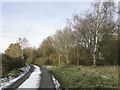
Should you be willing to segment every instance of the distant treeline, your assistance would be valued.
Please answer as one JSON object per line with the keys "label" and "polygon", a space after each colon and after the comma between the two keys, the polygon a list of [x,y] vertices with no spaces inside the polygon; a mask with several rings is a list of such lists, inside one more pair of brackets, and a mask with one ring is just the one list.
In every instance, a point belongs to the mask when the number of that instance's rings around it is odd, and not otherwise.
{"label": "distant treeline", "polygon": [[97,66],[102,65],[117,65],[118,63],[118,21],[114,18],[116,14],[112,11],[115,10],[115,3],[113,2],[103,2],[102,4],[99,2],[95,2],[97,3],[92,4],[91,10],[87,10],[86,12],[81,14],[77,14],[73,15],[73,18],[68,20],[67,25],[64,29],[58,30],[57,31],[55,35],[47,37],[42,43],[38,49],[33,49],[35,48],[28,47],[24,49],[24,56],[27,63],[32,63],[40,65],[71,65],[69,64],[78,65],[93,65],[93,64]]}

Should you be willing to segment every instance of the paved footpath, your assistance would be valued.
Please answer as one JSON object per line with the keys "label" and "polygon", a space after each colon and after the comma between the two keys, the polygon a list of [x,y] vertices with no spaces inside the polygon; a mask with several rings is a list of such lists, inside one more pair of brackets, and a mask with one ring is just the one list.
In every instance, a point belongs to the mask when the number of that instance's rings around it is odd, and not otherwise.
{"label": "paved footpath", "polygon": [[31,74],[34,70],[34,66],[30,65],[31,67],[27,73],[22,77],[12,84],[6,88],[1,89],[3,90],[15,90],[27,79],[28,79]]}
{"label": "paved footpath", "polygon": [[[51,90],[56,90],[52,79],[52,76],[48,70],[41,66],[40,67],[41,72],[40,77],[41,77],[40,81],[40,85],[38,89],[36,90],[41,90],[41,88],[45,90],[49,88]],[[6,88],[1,89],[4,90],[15,90],[19,89],[17,90],[21,89],[20,90],[22,89],[18,88],[20,89],[17,88],[24,82],[26,81],[24,80],[27,80],[30,76],[31,74],[34,70],[35,69],[33,65],[30,65],[31,67],[29,71],[22,77],[15,82],[11,85]],[[31,89],[29,87],[24,90],[33,90]]]}
{"label": "paved footpath", "polygon": [[52,76],[48,70],[41,66],[40,67],[42,73],[41,76],[40,84],[40,88],[52,88],[50,89],[55,90],[55,88],[54,84],[52,80]]}

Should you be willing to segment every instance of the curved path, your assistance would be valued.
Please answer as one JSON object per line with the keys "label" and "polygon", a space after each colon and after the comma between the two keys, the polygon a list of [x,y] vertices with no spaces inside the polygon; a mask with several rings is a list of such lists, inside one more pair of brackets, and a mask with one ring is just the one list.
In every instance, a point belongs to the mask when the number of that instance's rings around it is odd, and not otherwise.
{"label": "curved path", "polygon": [[27,73],[22,77],[15,82],[11,85],[6,88],[1,89],[3,90],[15,90],[27,79],[28,79],[31,74],[34,70],[34,66],[30,65],[31,67]]}
{"label": "curved path", "polygon": [[[40,73],[40,78],[41,78],[39,82],[40,82],[39,88],[36,90],[40,90],[38,89],[42,90],[41,89],[41,88],[46,90],[46,89],[50,88],[48,89],[55,90],[55,86],[52,79],[52,76],[48,70],[41,66],[40,65],[41,75]],[[22,77],[15,82],[11,85],[6,88],[1,89],[3,90],[21,90],[21,89],[24,90],[22,88],[20,89],[21,88],[18,89],[18,87],[24,83],[28,78],[29,80],[30,75],[31,75],[35,68],[33,65],[30,65],[31,67],[29,71]],[[25,90],[32,90],[28,87],[27,86]],[[35,88],[33,89],[35,90]],[[33,83],[34,85],[34,82]]]}

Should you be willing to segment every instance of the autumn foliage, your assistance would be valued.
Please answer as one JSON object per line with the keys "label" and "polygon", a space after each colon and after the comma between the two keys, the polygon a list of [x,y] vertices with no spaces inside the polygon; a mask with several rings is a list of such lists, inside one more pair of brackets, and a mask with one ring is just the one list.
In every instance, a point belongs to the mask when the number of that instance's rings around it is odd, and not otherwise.
{"label": "autumn foliage", "polygon": [[21,45],[20,47],[19,43],[15,43],[14,45],[13,43],[11,44],[10,45],[6,51],[5,49],[5,54],[2,55],[2,73],[4,74],[16,68],[20,68],[20,67],[24,66],[24,58],[23,60],[22,56]]}
{"label": "autumn foliage", "polygon": [[15,43],[14,45],[13,43],[11,44],[10,45],[6,51],[5,49],[5,53],[9,56],[14,57],[14,58],[22,56],[22,52],[21,47],[19,44],[20,43]]}

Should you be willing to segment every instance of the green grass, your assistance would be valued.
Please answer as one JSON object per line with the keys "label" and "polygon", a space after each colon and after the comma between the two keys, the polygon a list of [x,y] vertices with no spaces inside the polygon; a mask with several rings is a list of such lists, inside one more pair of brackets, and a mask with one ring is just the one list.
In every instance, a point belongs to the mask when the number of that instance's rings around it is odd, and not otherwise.
{"label": "green grass", "polygon": [[51,70],[54,74],[56,78],[57,78],[61,85],[61,88],[118,88],[118,67],[116,66],[117,67],[112,66],[100,67],[93,68],[92,66],[83,66],[75,67],[77,66],[61,67],[56,67],[58,66],[54,67]]}
{"label": "green grass", "polygon": [[11,78],[15,78],[20,75],[23,71],[19,68],[15,69],[12,69],[14,70],[10,71],[7,73],[3,75],[2,74],[2,78],[6,78],[8,80]]}
{"label": "green grass", "polygon": [[17,68],[12,70],[5,74],[4,73],[0,79],[0,85],[1,87],[1,83],[8,82],[12,79],[16,78],[17,77],[24,72],[25,68],[27,68],[27,66],[25,66],[21,68]]}

